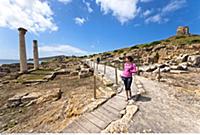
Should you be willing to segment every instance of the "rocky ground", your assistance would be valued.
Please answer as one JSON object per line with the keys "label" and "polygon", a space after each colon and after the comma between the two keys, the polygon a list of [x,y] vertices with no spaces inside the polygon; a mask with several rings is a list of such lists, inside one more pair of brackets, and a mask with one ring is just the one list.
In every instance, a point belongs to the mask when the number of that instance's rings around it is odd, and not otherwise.
{"label": "rocky ground", "polygon": [[[170,87],[174,87],[175,91],[174,92],[175,99],[176,98],[181,101],[186,102],[186,103],[194,105],[195,104],[200,105],[200,74],[199,69],[195,69],[184,73],[161,73],[161,82],[162,82],[169,85]],[[158,81],[156,77],[158,75],[153,73],[146,73],[148,72],[144,73],[141,75],[152,80],[154,80]]]}
{"label": "rocky ground", "polygon": [[[93,93],[94,93],[93,85],[94,79],[92,75],[86,75],[86,71],[81,69],[85,66],[80,66],[80,62],[74,61],[76,62],[68,62],[60,64],[62,69],[66,68],[71,71],[61,75],[59,74],[52,80],[45,82],[27,83],[23,83],[16,80],[10,80],[6,83],[1,83],[0,90],[0,132],[50,132],[59,132],[63,130],[70,121],[77,116],[89,110],[93,109],[94,105]],[[97,90],[97,98],[102,98],[106,95],[104,92]],[[97,87],[103,87],[101,81],[97,80]],[[5,82],[5,77],[3,81]],[[54,65],[56,68],[58,67]]]}

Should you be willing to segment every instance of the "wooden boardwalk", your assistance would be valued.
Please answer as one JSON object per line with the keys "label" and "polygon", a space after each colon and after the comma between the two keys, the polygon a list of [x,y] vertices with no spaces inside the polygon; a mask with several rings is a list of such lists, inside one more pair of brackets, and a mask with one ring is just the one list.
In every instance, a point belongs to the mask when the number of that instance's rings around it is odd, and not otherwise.
{"label": "wooden boardwalk", "polygon": [[70,124],[63,130],[63,133],[99,133],[103,130],[113,121],[120,119],[120,111],[126,108],[127,104],[125,94],[125,92],[123,91],[109,100],[101,106],[92,112],[89,112],[84,114],[80,116]]}

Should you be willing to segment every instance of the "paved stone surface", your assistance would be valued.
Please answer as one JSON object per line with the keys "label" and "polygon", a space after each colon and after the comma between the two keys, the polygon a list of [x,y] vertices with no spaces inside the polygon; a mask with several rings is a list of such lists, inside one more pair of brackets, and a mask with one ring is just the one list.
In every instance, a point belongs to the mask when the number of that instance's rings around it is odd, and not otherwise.
{"label": "paved stone surface", "polygon": [[158,133],[159,132],[164,133],[177,133],[181,132],[186,133],[200,133],[200,107],[196,106],[193,106],[177,100],[173,97],[173,93],[174,89],[171,86],[160,83],[146,79],[142,77],[137,76],[137,80],[138,78],[142,83],[146,91],[146,95],[141,96],[136,104],[137,105],[139,106],[139,110],[133,118],[129,130],[129,132],[154,132]]}

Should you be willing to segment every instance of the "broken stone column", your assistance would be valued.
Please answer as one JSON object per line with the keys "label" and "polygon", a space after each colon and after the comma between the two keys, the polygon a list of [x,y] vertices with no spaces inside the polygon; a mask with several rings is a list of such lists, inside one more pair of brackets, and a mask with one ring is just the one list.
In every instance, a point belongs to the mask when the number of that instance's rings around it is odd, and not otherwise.
{"label": "broken stone column", "polygon": [[18,29],[19,33],[19,44],[20,58],[20,72],[22,73],[26,73],[28,70],[27,63],[26,48],[25,39],[25,35],[27,31],[27,30],[23,28],[20,28]]}
{"label": "broken stone column", "polygon": [[37,40],[33,40],[33,53],[34,57],[33,55],[34,64],[34,68],[35,70],[39,69],[39,62],[38,49],[38,44]]}

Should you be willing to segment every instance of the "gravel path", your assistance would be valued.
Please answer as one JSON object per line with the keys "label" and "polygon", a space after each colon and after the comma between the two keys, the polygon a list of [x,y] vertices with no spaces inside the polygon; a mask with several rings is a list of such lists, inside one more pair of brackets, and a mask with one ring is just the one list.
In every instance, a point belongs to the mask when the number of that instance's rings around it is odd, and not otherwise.
{"label": "gravel path", "polygon": [[200,107],[196,107],[177,100],[173,97],[173,91],[174,91],[173,87],[169,87],[169,86],[162,83],[161,84],[157,82],[146,79],[141,77],[137,77],[143,84],[145,89],[148,93],[146,95],[142,96],[136,104],[139,106],[139,110],[132,120],[131,127],[129,128],[129,132],[153,132],[160,133],[158,132],[165,133],[177,133],[181,132],[188,133],[200,133]]}

